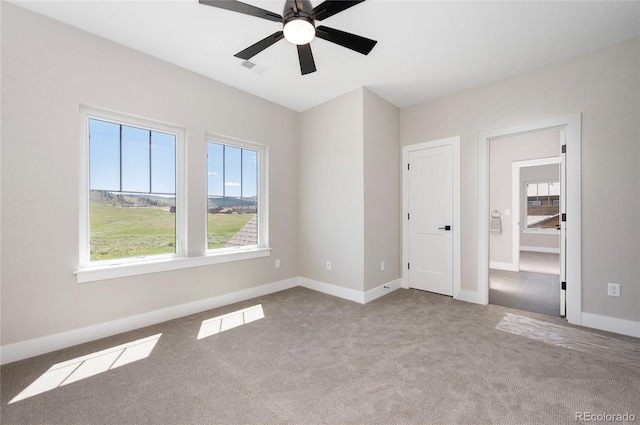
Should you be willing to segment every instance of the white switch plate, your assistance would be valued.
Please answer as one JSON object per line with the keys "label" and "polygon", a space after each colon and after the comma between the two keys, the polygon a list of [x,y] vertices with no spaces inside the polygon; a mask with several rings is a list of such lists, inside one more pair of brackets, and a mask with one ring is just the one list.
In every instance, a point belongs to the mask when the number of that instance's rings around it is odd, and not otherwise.
{"label": "white switch plate", "polygon": [[504,215],[506,216],[510,216],[511,214],[511,210],[509,209],[505,209],[504,211]]}
{"label": "white switch plate", "polygon": [[281,259],[276,259],[275,262],[275,268],[280,268],[281,265],[280,260]]}
{"label": "white switch plate", "polygon": [[383,271],[385,270],[385,263],[383,260],[380,264],[380,270]]}

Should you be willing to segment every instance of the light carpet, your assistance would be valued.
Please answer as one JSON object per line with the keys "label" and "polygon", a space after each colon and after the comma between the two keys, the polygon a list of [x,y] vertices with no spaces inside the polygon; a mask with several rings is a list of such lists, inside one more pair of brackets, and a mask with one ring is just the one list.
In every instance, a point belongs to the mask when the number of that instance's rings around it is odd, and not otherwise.
{"label": "light carpet", "polygon": [[[302,288],[295,288],[277,293],[2,366],[1,370],[1,422],[7,424],[552,424],[574,424],[578,412],[630,413],[640,418],[640,360],[597,355],[548,344],[495,329],[511,308],[475,305],[416,290],[398,290],[365,306]],[[38,394],[13,403],[8,403],[56,364],[162,333],[149,356]],[[233,319],[217,333],[197,340],[203,320],[209,330],[216,329],[210,319],[226,314]],[[242,325],[232,313],[242,308],[253,315],[250,323]],[[528,313],[518,313],[567,327],[564,320]],[[631,344],[639,344],[637,339],[614,336]],[[261,304],[264,318],[257,317],[255,306]]]}

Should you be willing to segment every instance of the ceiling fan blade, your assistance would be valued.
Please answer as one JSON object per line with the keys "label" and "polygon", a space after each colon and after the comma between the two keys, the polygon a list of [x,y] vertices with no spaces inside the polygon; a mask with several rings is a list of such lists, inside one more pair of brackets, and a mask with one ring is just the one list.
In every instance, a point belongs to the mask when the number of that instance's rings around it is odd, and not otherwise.
{"label": "ceiling fan blade", "polygon": [[315,63],[313,57],[310,45],[306,44],[304,45],[297,45],[298,54],[300,63],[301,70],[302,76],[316,71]]}
{"label": "ceiling fan blade", "polygon": [[282,31],[279,31],[274,33],[252,45],[240,52],[234,55],[236,57],[247,60],[284,38],[284,35]]}
{"label": "ceiling fan blade", "polygon": [[228,10],[253,16],[277,22],[282,22],[283,18],[278,14],[244,3],[238,1],[228,0],[199,0],[199,3],[205,5]]}
{"label": "ceiling fan blade", "polygon": [[347,1],[333,1],[327,0],[317,6],[313,10],[313,15],[314,19],[318,20],[322,20],[334,15],[360,3],[365,0]]}
{"label": "ceiling fan blade", "polygon": [[316,36],[323,39],[334,43],[358,52],[366,56],[373,48],[376,45],[377,41],[353,34],[324,26],[318,26],[316,29]]}

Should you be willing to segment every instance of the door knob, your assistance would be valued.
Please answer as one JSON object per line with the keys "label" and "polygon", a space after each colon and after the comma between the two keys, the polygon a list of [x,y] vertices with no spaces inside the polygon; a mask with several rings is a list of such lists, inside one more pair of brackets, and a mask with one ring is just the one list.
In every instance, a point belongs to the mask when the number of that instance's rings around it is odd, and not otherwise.
{"label": "door knob", "polygon": [[449,225],[445,225],[444,227],[440,227],[437,229],[449,231],[451,230],[451,226]]}

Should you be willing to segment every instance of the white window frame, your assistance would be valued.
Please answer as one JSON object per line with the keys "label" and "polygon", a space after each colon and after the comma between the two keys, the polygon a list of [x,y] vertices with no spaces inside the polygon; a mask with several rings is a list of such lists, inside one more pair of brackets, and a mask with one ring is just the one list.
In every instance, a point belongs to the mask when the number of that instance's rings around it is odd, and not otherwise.
{"label": "white window frame", "polygon": [[[79,195],[80,201],[79,228],[79,264],[75,272],[79,283],[107,278],[138,274],[136,271],[150,270],[151,265],[164,263],[177,259],[182,259],[186,256],[187,238],[187,225],[186,220],[187,214],[185,166],[185,130],[179,127],[135,116],[90,107],[82,106],[80,110],[81,114],[80,160],[81,166]],[[171,134],[176,137],[176,235],[176,252],[172,254],[153,255],[146,257],[135,257],[95,261],[90,260],[90,187],[89,177],[90,173],[89,144],[89,119],[105,121],[137,128]]]}
{"label": "white window frame", "polygon": [[206,257],[215,257],[226,256],[232,254],[258,252],[265,250],[270,250],[268,237],[269,219],[268,213],[269,209],[268,200],[268,148],[264,145],[217,134],[207,133],[205,137],[206,148],[209,142],[227,146],[255,151],[258,153],[257,172],[258,181],[257,190],[258,244],[244,247],[222,248],[208,249],[208,182],[205,182],[207,203],[205,203],[206,211],[204,226],[204,233]]}
{"label": "white window frame", "polygon": [[[78,283],[83,283],[216,264],[271,256],[268,238],[268,151],[266,146],[223,136],[207,134],[205,139],[254,150],[259,152],[258,175],[258,209],[263,212],[259,216],[259,245],[245,248],[222,249],[207,251],[207,215],[201,226],[205,234],[203,247],[196,241],[187,240],[188,226],[187,222],[189,197],[187,189],[186,129],[176,126],[122,113],[85,106],[80,106],[80,131],[79,142],[80,165],[79,188],[79,256],[78,266],[74,271]],[[155,255],[144,258],[117,259],[97,262],[90,262],[90,220],[89,216],[90,208],[88,122],[92,118],[176,135],[176,254]]]}

